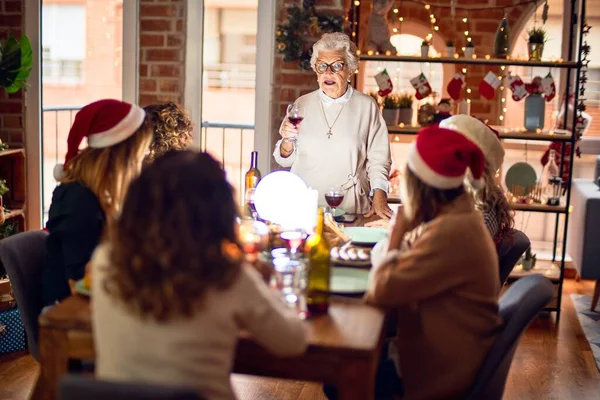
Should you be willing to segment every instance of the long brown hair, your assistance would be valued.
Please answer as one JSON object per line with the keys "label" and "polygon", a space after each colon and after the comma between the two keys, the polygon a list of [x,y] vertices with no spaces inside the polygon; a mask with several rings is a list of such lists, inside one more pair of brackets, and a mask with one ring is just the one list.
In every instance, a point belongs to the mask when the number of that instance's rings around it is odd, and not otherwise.
{"label": "long brown hair", "polygon": [[79,182],[93,192],[99,200],[101,207],[110,219],[116,217],[128,186],[132,179],[139,174],[143,157],[151,142],[153,133],[152,126],[147,116],[142,124],[133,135],[124,141],[115,145],[101,149],[87,147],[70,160],[66,166],[64,178],[59,183]]}
{"label": "long brown hair", "polygon": [[237,240],[236,224],[237,210],[232,189],[220,164],[208,154],[184,150],[169,152],[144,169],[139,177],[130,185],[119,220],[109,232],[111,255],[105,287],[109,294],[121,301],[131,312],[143,318],[165,321],[178,316],[190,317],[199,306],[209,288],[222,289],[229,287],[234,281],[240,269],[241,261],[229,256],[226,245],[241,249]]}
{"label": "long brown hair", "polygon": [[432,220],[436,218],[447,205],[466,192],[463,185],[457,188],[444,190],[438,189],[431,186],[422,181],[418,176],[407,167],[405,167],[403,173],[403,178],[405,181],[405,189],[407,192],[404,198],[409,202],[408,207],[411,213],[409,224],[414,227]]}
{"label": "long brown hair", "polygon": [[514,213],[510,205],[502,188],[497,181],[496,172],[492,170],[486,162],[486,167],[484,173],[484,188],[480,190],[471,190],[475,200],[475,204],[477,208],[484,213],[491,212],[495,214],[499,224],[500,231],[505,232],[514,227]]}

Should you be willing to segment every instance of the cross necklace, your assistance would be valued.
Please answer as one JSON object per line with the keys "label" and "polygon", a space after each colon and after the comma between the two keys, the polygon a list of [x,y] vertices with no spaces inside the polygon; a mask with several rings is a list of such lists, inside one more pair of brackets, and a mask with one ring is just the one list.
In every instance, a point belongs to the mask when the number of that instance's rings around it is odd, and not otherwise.
{"label": "cross necklace", "polygon": [[321,107],[325,121],[328,127],[327,137],[329,140],[332,135],[333,135],[332,130],[333,127],[337,121],[347,102],[343,104],[343,105],[335,119],[331,126],[329,124],[324,109],[323,102],[319,102],[321,103]]}

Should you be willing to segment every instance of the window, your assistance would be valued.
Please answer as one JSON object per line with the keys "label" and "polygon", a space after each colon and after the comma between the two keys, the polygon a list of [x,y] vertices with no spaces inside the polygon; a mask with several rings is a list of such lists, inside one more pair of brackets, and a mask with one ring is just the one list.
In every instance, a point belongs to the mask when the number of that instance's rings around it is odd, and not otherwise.
{"label": "window", "polygon": [[44,83],[61,84],[80,84],[83,80],[83,62],[86,52],[86,32],[85,9],[83,5],[56,4],[42,5],[42,45],[43,49],[42,66]]}

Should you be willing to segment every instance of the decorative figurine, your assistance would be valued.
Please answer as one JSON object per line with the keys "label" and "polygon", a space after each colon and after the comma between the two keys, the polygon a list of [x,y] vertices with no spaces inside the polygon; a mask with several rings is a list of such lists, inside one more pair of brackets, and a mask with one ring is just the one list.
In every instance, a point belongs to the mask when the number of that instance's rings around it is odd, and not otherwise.
{"label": "decorative figurine", "polygon": [[419,107],[418,112],[417,118],[419,125],[423,127],[430,125],[434,123],[435,111],[435,107],[429,103],[425,103]]}
{"label": "decorative figurine", "polygon": [[434,123],[438,123],[445,119],[449,118],[452,114],[451,113],[451,104],[450,99],[446,98],[442,98],[436,108],[437,111],[433,118]]}

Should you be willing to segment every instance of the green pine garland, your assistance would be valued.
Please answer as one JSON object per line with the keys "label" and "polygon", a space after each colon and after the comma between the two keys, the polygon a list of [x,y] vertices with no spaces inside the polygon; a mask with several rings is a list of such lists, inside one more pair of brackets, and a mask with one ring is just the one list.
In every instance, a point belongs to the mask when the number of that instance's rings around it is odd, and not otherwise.
{"label": "green pine garland", "polygon": [[306,38],[317,37],[324,33],[333,32],[339,32],[343,30],[343,17],[331,15],[321,15],[317,14],[313,6],[300,8],[296,5],[288,9],[288,16],[286,22],[277,26],[276,34],[277,52],[284,56],[284,61],[289,62],[298,61],[301,68],[305,70],[310,70],[310,59],[312,50],[308,44]]}

